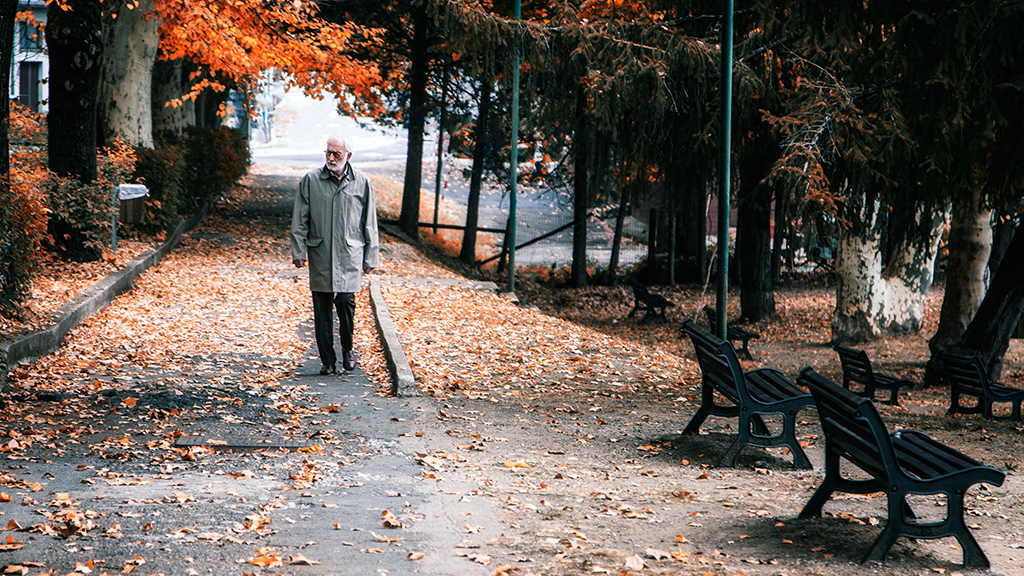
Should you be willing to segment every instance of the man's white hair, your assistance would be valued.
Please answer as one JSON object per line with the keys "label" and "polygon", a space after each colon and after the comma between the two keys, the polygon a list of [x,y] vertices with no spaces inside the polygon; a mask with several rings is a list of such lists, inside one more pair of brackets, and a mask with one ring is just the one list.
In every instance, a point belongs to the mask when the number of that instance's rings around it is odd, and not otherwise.
{"label": "man's white hair", "polygon": [[328,147],[333,142],[340,144],[346,152],[351,153],[353,152],[353,148],[351,142],[349,138],[345,136],[330,136],[327,140]]}

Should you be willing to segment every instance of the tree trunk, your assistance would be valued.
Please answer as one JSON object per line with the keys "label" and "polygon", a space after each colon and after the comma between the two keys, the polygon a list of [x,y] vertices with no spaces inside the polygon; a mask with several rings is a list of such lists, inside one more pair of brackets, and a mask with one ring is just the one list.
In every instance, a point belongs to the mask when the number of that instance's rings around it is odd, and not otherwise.
{"label": "tree trunk", "polygon": [[469,265],[475,264],[475,252],[477,231],[479,219],[479,208],[485,157],[487,149],[487,143],[490,131],[491,97],[492,89],[490,81],[485,79],[481,82],[478,106],[478,115],[474,132],[474,146],[469,193],[467,201],[467,211],[464,235],[460,252],[460,260]]}
{"label": "tree trunk", "polygon": [[988,265],[988,276],[991,280],[998,271],[1002,261],[1006,254],[1010,243],[1014,235],[1017,226],[1014,211],[1004,211],[998,219],[993,231],[992,248],[990,254]]}
{"label": "tree trunk", "polygon": [[629,196],[628,189],[624,188],[620,190],[620,201],[616,216],[615,228],[609,266],[609,283],[614,284],[618,272],[621,250],[621,246],[624,227],[624,223],[628,206],[628,200]]}
{"label": "tree trunk", "polygon": [[154,64],[151,95],[152,129],[155,136],[164,133],[174,135],[181,135],[185,127],[195,125],[195,104],[191,99],[187,99],[174,106],[169,104],[182,96],[187,92],[182,60],[160,60]]}
{"label": "tree trunk", "polygon": [[751,321],[756,321],[775,316],[775,306],[772,277],[772,250],[770,234],[771,216],[771,201],[772,189],[758,185],[740,206],[740,224],[743,230],[738,235],[737,242],[740,246],[738,251],[741,256],[740,263],[740,288],[741,316]]}
{"label": "tree trunk", "polygon": [[926,365],[925,386],[941,385],[943,380],[940,365],[935,356],[937,352],[948,348],[961,339],[986,293],[985,276],[992,243],[991,210],[982,205],[976,193],[972,199],[954,202],[948,241],[949,253],[947,264],[946,285],[936,333],[928,342],[932,357]]}
{"label": "tree trunk", "polygon": [[159,40],[159,21],[151,12],[155,9],[151,0],[144,0],[132,10],[125,3],[114,3],[112,12],[104,20],[104,50],[98,99],[99,146],[110,146],[117,137],[130,146],[143,146],[153,149],[152,118],[152,78]]}
{"label": "tree trunk", "polygon": [[50,62],[48,133],[49,168],[59,176],[72,176],[86,183],[93,181],[97,174],[96,136],[97,132],[96,104],[103,45],[102,22],[99,0],[68,0],[64,3],[71,10],[65,10],[55,4],[50,6],[45,34]]}
{"label": "tree trunk", "polygon": [[785,205],[785,201],[777,192],[774,196],[775,203],[774,224],[772,235],[771,273],[773,284],[779,284],[781,280],[782,260],[782,244],[785,236],[785,232],[788,228]]}
{"label": "tree trunk", "polygon": [[1002,362],[1012,335],[1024,310],[1024,236],[1023,227],[1018,226],[1003,261],[982,301],[973,319],[959,340],[951,349],[956,352],[978,356],[987,368],[989,377],[998,381],[1002,371]]}
{"label": "tree trunk", "polygon": [[578,86],[576,110],[576,141],[574,145],[574,209],[573,252],[571,270],[571,287],[580,288],[587,286],[586,253],[589,199],[588,179],[589,129],[586,111],[586,95],[582,83]]}
{"label": "tree trunk", "polygon": [[414,26],[410,67],[410,94],[407,155],[401,212],[399,218],[399,227],[415,241],[419,238],[419,217],[425,120],[427,112],[426,105],[426,95],[430,57],[428,51],[429,18],[425,7],[414,8]]}
{"label": "tree trunk", "polygon": [[[10,126],[9,122],[10,110],[10,99],[4,95],[0,104],[0,153],[0,187],[9,188],[10,164],[9,150],[10,146]],[[19,2],[18,0],[0,0],[0,41],[6,42],[8,46],[13,46],[16,16]],[[0,80],[3,86],[10,86],[11,59],[13,55],[10,49],[0,50]],[[5,198],[6,194],[0,193]]]}
{"label": "tree trunk", "polygon": [[923,318],[923,300],[932,283],[933,264],[937,251],[944,214],[940,212],[926,214],[918,213],[918,219],[929,218],[931,232],[929,238],[919,243],[904,242],[893,251],[894,256],[883,271],[881,252],[881,235],[873,224],[877,214],[858,231],[841,228],[838,236],[836,260],[837,296],[832,322],[832,339],[834,343],[853,344],[877,339],[886,334],[898,334],[920,331]]}
{"label": "tree trunk", "polygon": [[670,208],[668,222],[668,261],[667,265],[668,283],[669,286],[676,286],[676,256],[677,228],[677,214],[674,205],[670,204]]}

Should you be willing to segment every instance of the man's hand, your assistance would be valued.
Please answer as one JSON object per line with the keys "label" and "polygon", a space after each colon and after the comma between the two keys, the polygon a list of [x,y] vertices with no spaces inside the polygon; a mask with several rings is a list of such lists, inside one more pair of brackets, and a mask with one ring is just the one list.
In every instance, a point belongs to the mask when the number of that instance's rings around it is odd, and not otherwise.
{"label": "man's hand", "polygon": [[300,268],[304,267],[306,263],[306,259],[293,259],[293,263],[295,267]]}

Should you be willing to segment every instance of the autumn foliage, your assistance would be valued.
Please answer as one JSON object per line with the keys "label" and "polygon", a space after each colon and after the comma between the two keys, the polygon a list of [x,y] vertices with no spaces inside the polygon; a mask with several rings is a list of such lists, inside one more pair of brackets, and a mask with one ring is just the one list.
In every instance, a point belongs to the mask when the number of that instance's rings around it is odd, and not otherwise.
{"label": "autumn foliage", "polygon": [[[372,45],[378,40],[374,32],[352,23],[329,23],[319,19],[317,5],[312,2],[263,2],[255,0],[224,2],[213,0],[164,0],[157,3],[157,12],[161,20],[161,59],[186,59],[204,64],[211,73],[210,77],[199,79],[199,72],[193,75],[197,83],[187,97],[193,99],[205,88],[224,89],[224,85],[210,78],[226,78],[243,85],[251,85],[264,71],[275,68],[284,72],[291,83],[316,96],[332,93],[338,96],[343,107],[359,106],[347,111],[373,115],[378,111],[379,97],[374,88],[379,86],[380,78],[375,65],[358,61],[350,55],[356,49]],[[356,96],[353,105],[346,95]]]}

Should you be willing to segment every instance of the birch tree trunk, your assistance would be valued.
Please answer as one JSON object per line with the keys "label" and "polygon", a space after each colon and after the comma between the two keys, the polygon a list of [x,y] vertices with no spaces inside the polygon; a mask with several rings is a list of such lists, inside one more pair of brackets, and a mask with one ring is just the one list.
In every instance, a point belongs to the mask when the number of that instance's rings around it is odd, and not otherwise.
{"label": "birch tree trunk", "polygon": [[836,261],[837,294],[832,323],[832,339],[834,343],[853,344],[877,339],[885,335],[917,332],[921,329],[923,318],[923,301],[933,281],[933,268],[945,216],[944,212],[918,213],[918,222],[927,217],[930,221],[930,235],[918,243],[904,242],[894,248],[892,259],[883,269],[881,235],[875,224],[877,209],[859,230],[841,229],[838,235]]}
{"label": "birch tree trunk", "polygon": [[155,9],[152,0],[142,0],[133,10],[124,3],[113,3],[113,10],[104,16],[104,51],[102,63],[97,108],[100,131],[100,146],[109,146],[117,137],[130,146],[153,147],[152,113],[152,78],[159,40],[159,20],[150,13]]}

